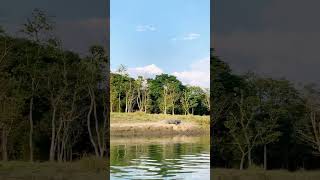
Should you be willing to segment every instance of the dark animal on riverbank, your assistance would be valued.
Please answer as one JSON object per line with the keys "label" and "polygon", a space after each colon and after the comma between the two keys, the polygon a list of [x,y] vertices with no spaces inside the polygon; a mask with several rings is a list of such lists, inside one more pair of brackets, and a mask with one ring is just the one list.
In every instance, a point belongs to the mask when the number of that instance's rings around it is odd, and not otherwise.
{"label": "dark animal on riverbank", "polygon": [[165,122],[168,124],[173,124],[177,125],[181,124],[181,120],[166,120]]}

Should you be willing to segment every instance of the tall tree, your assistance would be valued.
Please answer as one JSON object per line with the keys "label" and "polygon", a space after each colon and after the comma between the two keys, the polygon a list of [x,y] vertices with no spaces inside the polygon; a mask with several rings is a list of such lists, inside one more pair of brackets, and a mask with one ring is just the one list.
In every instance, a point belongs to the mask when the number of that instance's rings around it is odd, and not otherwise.
{"label": "tall tree", "polygon": [[[42,10],[38,9],[34,9],[32,13],[32,17],[27,19],[27,21],[24,25],[24,28],[21,30],[35,42],[35,44],[39,44],[45,42],[48,37],[49,32],[53,31],[53,26],[48,17]],[[41,50],[40,46],[37,46],[37,52],[34,56],[36,57],[27,58],[31,55],[27,56],[26,71],[30,73],[28,73],[30,84],[30,88],[29,113],[29,125],[30,123],[29,141],[30,161],[33,161],[33,123],[34,125],[33,119],[34,97],[36,93],[38,87],[39,81],[39,68],[40,50]]]}
{"label": "tall tree", "polygon": [[140,112],[142,112],[144,109],[145,108],[144,103],[145,103],[144,100],[145,96],[144,95],[144,88],[143,84],[144,82],[144,78],[141,76],[139,76],[135,81],[135,89],[137,93],[136,98],[136,103]]}
{"label": "tall tree", "polygon": [[309,85],[305,86],[304,91],[304,96],[306,104],[305,103],[306,112],[307,112],[305,117],[298,127],[297,132],[299,133],[300,137],[304,142],[309,144],[314,150],[315,155],[316,154],[320,154],[320,92],[315,85],[310,84],[312,85]]}
{"label": "tall tree", "polygon": [[[84,70],[88,76],[87,76],[85,80],[85,84],[84,84],[88,91],[90,102],[89,110],[87,113],[87,128],[92,146],[93,146],[95,153],[97,157],[103,157],[105,151],[104,142],[102,142],[104,134],[106,131],[106,117],[98,115],[99,111],[98,110],[98,98],[100,93],[107,93],[100,90],[105,89],[100,86],[108,86],[105,83],[102,71],[104,69],[100,68],[108,61],[106,55],[105,50],[100,46],[93,46],[89,49],[91,54],[83,65]],[[92,115],[94,120],[94,127],[95,133],[92,132],[91,128]],[[103,125],[101,127],[101,120]],[[102,111],[103,115],[105,111]]]}
{"label": "tall tree", "polygon": [[118,79],[119,83],[118,81],[116,88],[118,93],[118,111],[120,114],[121,110],[121,94],[123,93],[124,89],[124,79],[128,76],[127,71],[127,70],[126,66],[122,65],[120,65],[116,72],[121,76],[116,76],[120,79]]}
{"label": "tall tree", "polygon": [[241,156],[240,169],[243,169],[244,165],[245,156],[247,155],[248,159],[248,165],[251,166],[252,161],[251,152],[252,154],[252,149],[258,145],[258,140],[262,132],[256,131],[256,122],[254,119],[257,111],[258,105],[258,100],[255,96],[244,97],[243,93],[241,93],[241,96],[237,102],[235,102],[235,108],[238,110],[230,112],[228,119],[225,123],[225,126],[229,129],[229,133],[230,133],[233,139],[235,144],[241,152]]}

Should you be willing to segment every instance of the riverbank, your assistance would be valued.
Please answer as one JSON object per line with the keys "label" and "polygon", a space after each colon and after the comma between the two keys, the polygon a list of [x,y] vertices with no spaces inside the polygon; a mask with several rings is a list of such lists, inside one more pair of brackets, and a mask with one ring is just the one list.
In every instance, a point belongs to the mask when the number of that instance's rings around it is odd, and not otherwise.
{"label": "riverbank", "polygon": [[[153,114],[148,114],[140,112],[134,113],[111,113],[111,122],[110,126],[111,136],[140,136],[150,135],[154,136],[177,135],[194,135],[209,134],[210,120],[209,116],[183,115],[175,115]],[[168,120],[181,120],[181,124],[177,125],[173,124],[167,124],[165,121]]]}
{"label": "riverbank", "polygon": [[30,162],[16,161],[0,162],[0,180],[54,180],[66,180],[75,179],[79,180],[96,179],[108,179],[107,173],[109,169],[107,161],[103,159],[99,159],[92,157],[89,158],[84,158],[78,161],[72,162],[59,163],[55,162]]}
{"label": "riverbank", "polygon": [[246,170],[224,169],[214,169],[210,171],[212,175],[214,180],[267,180],[319,180],[320,178],[320,171],[306,171],[300,170],[302,171],[291,172],[284,170],[270,170],[266,171],[262,170]]}
{"label": "riverbank", "polygon": [[190,144],[195,143],[210,144],[210,137],[209,135],[201,136],[189,136],[180,135],[176,136],[170,136],[154,137],[156,136],[148,137],[135,136],[131,137],[122,137],[118,136],[110,138],[110,144],[114,146],[119,145],[125,145],[123,144],[130,145],[134,145],[132,146],[139,145],[146,145],[159,144],[164,145],[179,144]]}

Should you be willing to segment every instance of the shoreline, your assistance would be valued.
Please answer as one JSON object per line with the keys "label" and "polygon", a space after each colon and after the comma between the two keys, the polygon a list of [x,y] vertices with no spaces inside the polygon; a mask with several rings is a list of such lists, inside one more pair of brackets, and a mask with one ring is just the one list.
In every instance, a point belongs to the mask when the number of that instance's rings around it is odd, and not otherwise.
{"label": "shoreline", "polygon": [[169,136],[152,136],[148,137],[138,136],[130,136],[132,137],[124,136],[125,137],[117,136],[111,136],[110,141],[110,146],[114,146],[126,144],[127,145],[141,145],[160,144],[165,145],[176,144],[180,143],[181,144],[192,144],[202,142],[200,143],[209,144],[210,142],[210,135],[208,134],[209,135],[195,136],[187,136],[183,135]]}

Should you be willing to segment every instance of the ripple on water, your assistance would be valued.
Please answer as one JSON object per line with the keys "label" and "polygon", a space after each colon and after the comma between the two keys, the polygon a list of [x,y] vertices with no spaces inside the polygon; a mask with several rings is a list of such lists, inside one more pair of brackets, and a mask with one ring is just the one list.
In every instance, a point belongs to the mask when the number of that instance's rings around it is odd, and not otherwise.
{"label": "ripple on water", "polygon": [[129,141],[128,144],[111,145],[111,169],[110,171],[112,180],[139,179],[139,180],[146,179],[165,179],[169,180],[186,179],[203,180],[210,179],[210,157],[209,140],[206,144],[202,141],[196,142],[192,141],[192,143],[185,142],[177,143],[154,143],[142,145],[132,144]]}

